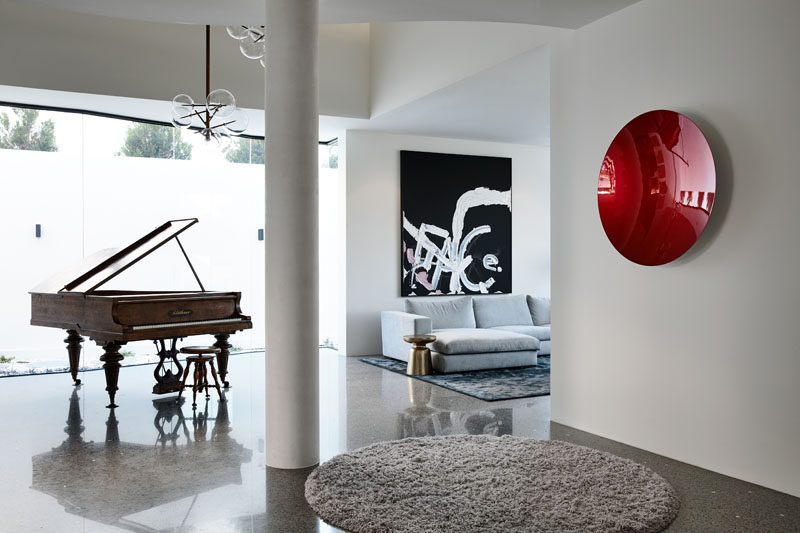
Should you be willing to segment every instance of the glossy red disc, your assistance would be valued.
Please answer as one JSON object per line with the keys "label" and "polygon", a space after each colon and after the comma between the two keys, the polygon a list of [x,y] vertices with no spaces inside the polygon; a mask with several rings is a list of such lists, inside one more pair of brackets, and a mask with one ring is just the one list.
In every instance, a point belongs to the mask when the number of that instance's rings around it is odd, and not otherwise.
{"label": "glossy red disc", "polygon": [[627,259],[642,265],[660,265],[673,261],[682,255],[696,242],[706,225],[713,205],[716,182],[714,161],[709,145],[699,128],[685,116],[669,110],[656,110],[639,115],[622,128],[610,145],[601,166],[598,183],[598,208],[603,227],[612,245]]}

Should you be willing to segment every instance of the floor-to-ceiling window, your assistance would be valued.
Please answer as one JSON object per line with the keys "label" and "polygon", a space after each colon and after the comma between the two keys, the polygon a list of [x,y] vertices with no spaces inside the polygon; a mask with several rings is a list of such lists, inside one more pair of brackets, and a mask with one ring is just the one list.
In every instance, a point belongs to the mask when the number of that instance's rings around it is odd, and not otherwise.
{"label": "floor-to-ceiling window", "polygon": [[340,218],[343,214],[340,209],[343,200],[340,196],[340,184],[341,176],[338,163],[339,150],[336,142],[330,142],[319,146],[319,265],[319,326],[320,346],[335,350],[339,345],[340,314],[338,307],[341,289],[343,248],[343,240],[340,234],[341,227]]}
{"label": "floor-to-ceiling window", "polygon": [[[206,290],[241,291],[243,312],[253,317],[253,329],[230,337],[235,350],[259,349],[264,347],[264,139],[234,138],[228,145],[209,142],[192,132],[162,125],[73,112],[6,106],[0,106],[0,195],[4,206],[0,211],[0,293],[3,299],[0,316],[0,371],[28,372],[41,367],[57,368],[66,364],[63,330],[30,326],[30,302],[28,291],[47,278],[100,249],[125,246],[169,219],[198,218],[200,222],[180,237]],[[108,283],[108,289],[161,290],[200,290],[178,246],[172,242]],[[338,265],[335,224],[325,224],[338,218],[336,145],[320,145],[321,211],[321,258]],[[152,359],[153,344],[139,341],[122,348],[128,362]],[[329,269],[321,269],[321,305],[335,307],[336,289],[324,276],[336,275]],[[336,324],[321,320],[320,343],[336,346]],[[86,341],[83,365],[98,366],[100,350]]]}

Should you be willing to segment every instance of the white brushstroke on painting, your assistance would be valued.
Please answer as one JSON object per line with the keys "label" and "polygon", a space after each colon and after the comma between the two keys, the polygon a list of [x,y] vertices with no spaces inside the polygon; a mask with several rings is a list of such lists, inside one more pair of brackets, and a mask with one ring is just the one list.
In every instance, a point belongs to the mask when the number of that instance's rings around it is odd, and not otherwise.
{"label": "white brushstroke on painting", "polygon": [[[422,223],[418,229],[403,215],[403,227],[415,240],[414,259],[409,278],[410,287],[413,291],[418,283],[433,291],[439,290],[439,284],[442,274],[451,273],[448,294],[462,293],[464,287],[473,292],[488,293],[489,288],[496,282],[493,276],[484,281],[473,282],[467,275],[466,270],[474,259],[468,252],[471,243],[480,235],[489,233],[493,230],[488,224],[475,227],[462,238],[467,211],[473,207],[497,205],[504,206],[511,210],[511,192],[478,187],[463,194],[457,201],[452,221],[452,234],[447,230],[431,224]],[[497,256],[488,254],[480,260],[488,271],[502,272]],[[445,241],[439,246],[431,240],[430,236],[441,238]],[[427,280],[432,268],[432,276]]]}
{"label": "white brushstroke on painting", "polygon": [[502,267],[498,266],[499,261],[497,257],[493,254],[486,254],[483,259],[483,265],[485,269],[493,271],[502,272]]}

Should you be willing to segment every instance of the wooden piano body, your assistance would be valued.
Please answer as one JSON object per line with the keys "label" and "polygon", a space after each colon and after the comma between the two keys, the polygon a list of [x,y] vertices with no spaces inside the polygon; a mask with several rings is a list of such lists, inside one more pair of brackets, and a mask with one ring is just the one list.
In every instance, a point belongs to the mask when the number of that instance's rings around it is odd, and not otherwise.
{"label": "wooden piano body", "polygon": [[[230,345],[227,338],[237,331],[252,328],[250,317],[242,314],[240,307],[241,292],[206,292],[177,236],[196,223],[197,219],[170,220],[122,250],[103,250],[89,257],[75,269],[54,276],[31,291],[31,324],[65,329],[68,333],[67,342],[71,373],[76,385],[81,383],[77,376],[83,334],[104,348],[102,359],[110,401],[109,407],[117,407],[114,403],[121,359],[120,347],[130,341],[153,340],[159,348],[160,360],[154,372],[156,383],[152,392],[160,394],[178,391],[183,368],[178,359],[177,339],[193,335],[212,334],[218,341],[213,345],[221,349],[217,359],[222,382],[228,387],[227,368]],[[102,285],[173,239],[178,243],[200,287],[200,291],[140,291],[100,290]],[[177,372],[167,369],[166,364],[171,361],[177,366]]]}

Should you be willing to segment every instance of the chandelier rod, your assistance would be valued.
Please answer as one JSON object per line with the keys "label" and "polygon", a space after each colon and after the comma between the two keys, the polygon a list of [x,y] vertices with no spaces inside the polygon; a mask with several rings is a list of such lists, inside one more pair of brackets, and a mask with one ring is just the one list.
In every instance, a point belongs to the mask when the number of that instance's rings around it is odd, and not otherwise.
{"label": "chandelier rod", "polygon": [[210,25],[205,25],[206,41],[206,57],[205,55],[206,63],[206,95],[210,94],[211,90],[210,89]]}
{"label": "chandelier rod", "polygon": [[[236,107],[235,98],[231,92],[225,89],[219,89],[212,91],[210,81],[211,47],[211,25],[205,25],[205,97],[203,103],[195,103],[188,94],[180,94],[173,98],[172,107],[173,126],[184,128],[195,129],[209,141],[212,137],[219,141],[223,136],[226,140],[230,135],[238,135],[245,131],[247,124],[247,115],[240,109]],[[219,123],[213,123],[221,119],[225,120]]]}

